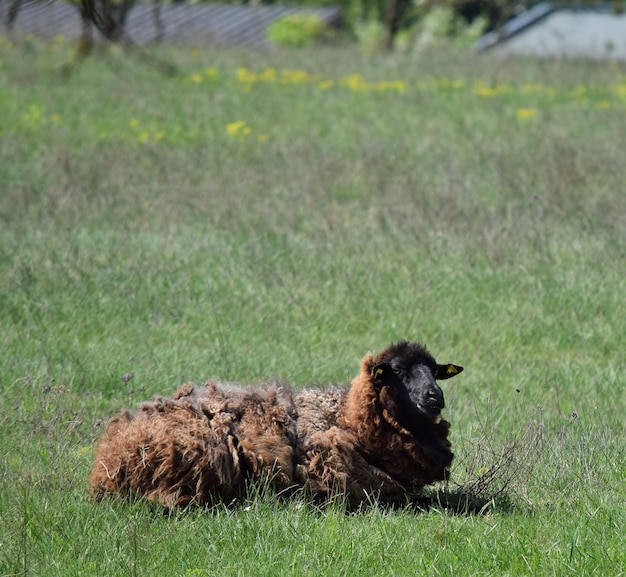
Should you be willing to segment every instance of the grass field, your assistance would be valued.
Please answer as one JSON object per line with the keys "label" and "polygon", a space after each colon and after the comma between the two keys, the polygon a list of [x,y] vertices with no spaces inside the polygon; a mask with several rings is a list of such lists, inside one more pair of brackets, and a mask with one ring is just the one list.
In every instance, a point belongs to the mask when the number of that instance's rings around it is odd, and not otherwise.
{"label": "grass field", "polygon": [[[71,58],[73,47],[61,38],[45,45],[31,39],[15,45],[3,38],[0,47],[0,575],[92,576],[355,575],[624,575],[626,571],[626,391],[624,386],[626,327],[626,68],[610,63],[506,61],[442,52],[365,59],[352,49],[265,53],[180,48],[154,53],[178,65],[175,79],[115,49],[89,59],[65,79],[58,73]],[[141,502],[91,502],[87,480],[102,423],[116,412],[159,394],[171,394],[181,382],[215,378],[253,384],[276,376],[297,387],[351,381],[363,356],[401,338],[425,341],[439,361],[465,365],[466,372],[443,385],[456,456],[449,489],[477,485],[494,473],[493,494],[479,513],[436,505],[424,511],[371,509],[348,515],[338,507],[321,512],[303,500],[281,503],[263,495],[233,507],[165,515]]]}

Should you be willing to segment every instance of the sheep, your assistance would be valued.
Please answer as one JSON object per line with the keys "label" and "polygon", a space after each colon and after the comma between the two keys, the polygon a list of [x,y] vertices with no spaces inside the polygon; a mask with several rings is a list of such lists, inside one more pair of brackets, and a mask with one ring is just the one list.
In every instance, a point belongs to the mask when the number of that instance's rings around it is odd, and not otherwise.
{"label": "sheep", "polygon": [[423,344],[400,341],[375,356],[369,354],[361,361],[361,370],[348,389],[340,386],[296,392],[277,381],[251,388],[209,381],[204,386],[184,385],[170,398],[158,397],[112,419],[97,448],[91,479],[92,493],[98,500],[110,492],[141,496],[170,508],[190,505],[209,506],[220,501],[230,503],[244,497],[253,483],[267,483],[281,496],[303,490],[317,502],[326,503],[341,497],[351,508],[374,500],[391,504],[415,497],[426,484],[447,480],[453,456],[448,438],[450,423],[440,418],[445,405],[443,392],[435,381],[459,375],[463,368],[455,364],[438,364]]}

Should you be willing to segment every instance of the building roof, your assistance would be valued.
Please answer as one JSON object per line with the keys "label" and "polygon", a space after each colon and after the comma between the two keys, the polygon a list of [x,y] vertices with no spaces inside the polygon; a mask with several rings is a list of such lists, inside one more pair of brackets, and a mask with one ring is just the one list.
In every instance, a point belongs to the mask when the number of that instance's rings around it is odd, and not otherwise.
{"label": "building roof", "polygon": [[[187,5],[182,3],[162,4],[160,16],[162,27],[160,35],[156,22],[153,2],[137,2],[128,15],[125,34],[138,45],[160,40],[170,42],[194,42],[228,45],[245,45],[256,48],[270,46],[265,34],[268,26],[282,17],[297,13],[314,13],[331,26],[339,25],[341,21],[341,13],[338,8],[332,7],[304,9],[299,7],[281,5],[261,6],[226,4],[205,4]],[[13,27],[13,33],[22,35],[29,34],[47,37],[62,35],[70,39],[79,38],[82,30],[78,8],[67,3],[32,0],[24,0]],[[6,9],[0,11],[0,16],[4,23],[9,2],[0,2]]]}
{"label": "building roof", "polygon": [[569,7],[546,2],[538,5],[510,21],[498,31],[492,31],[481,38],[477,45],[479,51],[492,50],[502,54],[511,54],[550,57],[580,57],[600,60],[605,59],[626,60],[626,14],[617,14],[612,7],[605,5],[581,6]]}

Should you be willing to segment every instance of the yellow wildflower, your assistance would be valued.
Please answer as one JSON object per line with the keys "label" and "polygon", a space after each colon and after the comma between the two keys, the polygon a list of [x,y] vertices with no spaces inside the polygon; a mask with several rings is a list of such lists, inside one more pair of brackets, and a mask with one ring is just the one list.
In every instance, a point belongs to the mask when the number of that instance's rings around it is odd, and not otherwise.
{"label": "yellow wildflower", "polygon": [[490,87],[479,81],[474,86],[474,93],[479,96],[486,97],[494,97],[506,93],[512,92],[512,88],[507,85],[501,84],[491,87]]}
{"label": "yellow wildflower", "polygon": [[325,80],[318,83],[318,88],[322,90],[327,90],[333,87],[334,83],[333,81],[329,80]]}
{"label": "yellow wildflower", "polygon": [[75,454],[78,457],[83,457],[92,453],[92,447],[88,446],[83,446],[74,450]]}
{"label": "yellow wildflower", "polygon": [[244,83],[254,82],[255,77],[248,69],[244,68],[238,68],[236,73],[236,77],[239,82]]}
{"label": "yellow wildflower", "polygon": [[245,85],[245,89],[250,91],[258,79],[258,75],[251,73],[248,69],[244,68],[238,68],[236,75],[237,81]]}
{"label": "yellow wildflower", "polygon": [[284,70],[281,75],[281,84],[300,84],[310,82],[316,79],[310,75],[306,71],[298,70]]}
{"label": "yellow wildflower", "polygon": [[387,92],[394,91],[400,94],[404,93],[406,90],[406,86],[404,82],[400,81],[386,81],[384,82],[380,82],[373,86],[374,90],[381,92]]}
{"label": "yellow wildflower", "polygon": [[131,119],[130,123],[129,123],[131,128],[136,128],[138,127],[140,123],[138,119]]}
{"label": "yellow wildflower", "polygon": [[368,84],[366,80],[359,74],[354,74],[349,76],[344,79],[343,83],[349,90],[354,92],[359,91],[366,91],[368,88]]}
{"label": "yellow wildflower", "polygon": [[516,111],[516,115],[519,120],[529,120],[537,116],[538,112],[537,108],[521,108]]}
{"label": "yellow wildflower", "polygon": [[474,93],[479,96],[488,97],[492,97],[496,95],[496,91],[494,88],[486,86],[483,82],[477,82],[474,87]]}
{"label": "yellow wildflower", "polygon": [[626,97],[626,83],[624,84],[616,85],[615,90],[617,94],[618,95],[622,97]]}
{"label": "yellow wildflower", "polygon": [[201,74],[197,73],[195,74],[193,74],[190,78],[192,82],[197,84],[202,83],[203,79],[203,77]]}
{"label": "yellow wildflower", "polygon": [[23,119],[25,123],[29,125],[34,127],[39,126],[45,123],[45,117],[44,119],[43,109],[39,106],[35,104],[31,104],[27,112],[23,115]]}
{"label": "yellow wildflower", "polygon": [[258,79],[265,82],[272,83],[276,80],[277,75],[277,71],[275,68],[269,67],[271,68],[268,68],[258,75]]}
{"label": "yellow wildflower", "polygon": [[235,138],[243,141],[251,134],[252,130],[244,121],[237,121],[227,125],[226,130],[227,134],[232,138]]}

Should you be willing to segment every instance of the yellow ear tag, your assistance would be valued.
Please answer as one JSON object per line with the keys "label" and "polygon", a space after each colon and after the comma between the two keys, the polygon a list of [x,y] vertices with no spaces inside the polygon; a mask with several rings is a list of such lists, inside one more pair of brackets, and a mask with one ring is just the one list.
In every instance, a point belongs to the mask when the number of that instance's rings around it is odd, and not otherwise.
{"label": "yellow ear tag", "polygon": [[446,371],[447,374],[450,375],[454,375],[458,373],[458,369],[453,365],[448,365]]}
{"label": "yellow ear tag", "polygon": [[374,378],[377,378],[384,372],[382,368],[378,367],[380,368],[377,368],[374,374]]}

